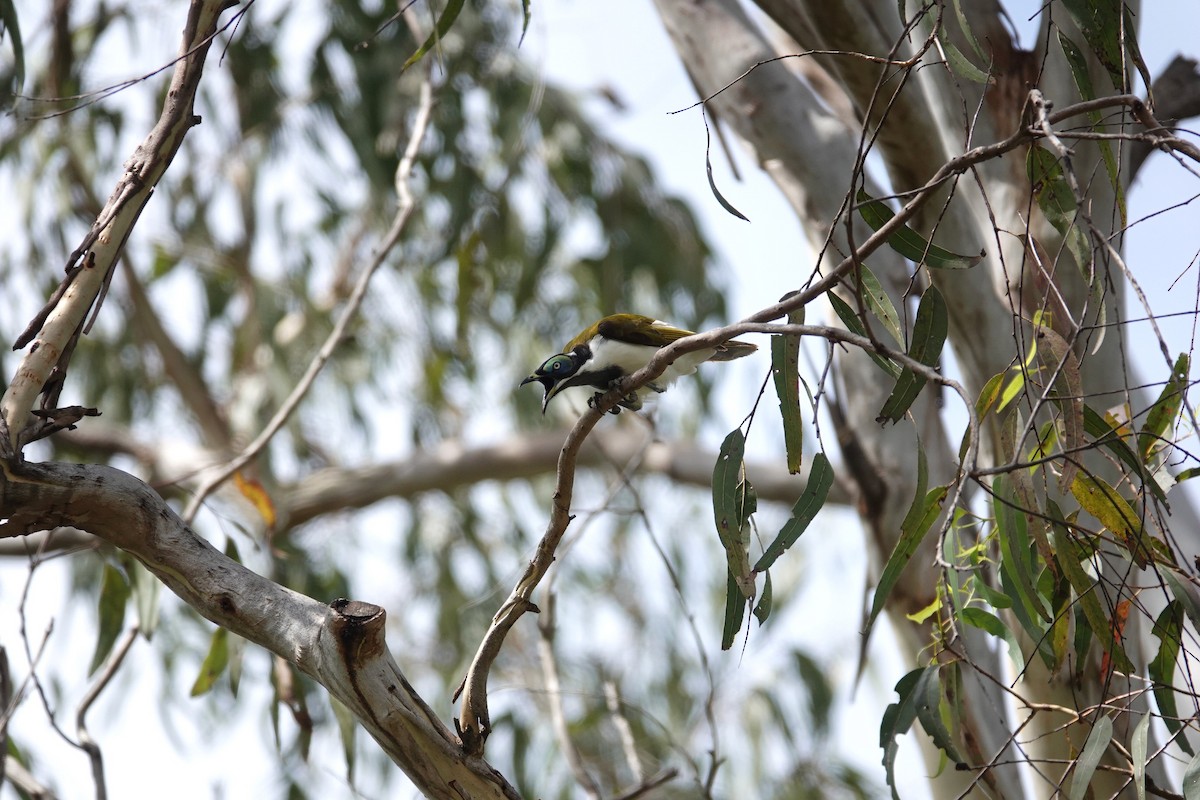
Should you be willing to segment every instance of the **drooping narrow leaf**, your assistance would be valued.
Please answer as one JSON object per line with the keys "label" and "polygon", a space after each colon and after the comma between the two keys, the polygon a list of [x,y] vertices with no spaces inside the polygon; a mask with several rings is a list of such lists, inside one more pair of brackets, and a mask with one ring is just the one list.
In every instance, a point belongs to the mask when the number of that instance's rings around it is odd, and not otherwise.
{"label": "drooping narrow leaf", "polygon": [[1048,623],[1052,621],[1050,615],[1042,604],[1034,584],[1034,569],[1031,559],[1025,515],[1015,508],[1015,498],[1011,490],[1008,476],[1000,475],[993,481],[993,506],[995,525],[1001,553],[1001,572],[1010,578],[1015,592],[1031,622],[1036,616]]}
{"label": "drooping narrow leaf", "polygon": [[880,746],[883,750],[882,762],[885,769],[885,779],[890,789],[893,800],[900,800],[895,782],[894,769],[895,759],[898,749],[896,738],[907,733],[916,717],[917,711],[918,693],[931,670],[936,670],[935,665],[922,668],[918,668],[908,673],[897,682],[895,690],[899,698],[897,702],[889,704],[882,718],[880,732]]}
{"label": "drooping narrow leaf", "polygon": [[1072,494],[1084,509],[1094,516],[1126,546],[1136,566],[1145,567],[1152,560],[1153,556],[1141,518],[1117,491],[1099,476],[1080,474],[1075,479],[1071,487]]}
{"label": "drooping narrow leaf", "polygon": [[107,563],[104,568],[98,606],[97,642],[88,671],[89,676],[93,673],[104,663],[111,651],[123,627],[126,608],[130,595],[130,587],[122,571]]}
{"label": "drooping narrow leaf", "polygon": [[[931,368],[936,365],[948,332],[948,311],[941,293],[931,285],[921,298],[907,355]],[[879,422],[887,421],[898,422],[915,400],[926,382],[925,378],[906,368],[902,372],[877,418]]]}
{"label": "drooping narrow leaf", "polygon": [[1139,71],[1147,88],[1152,82],[1148,70],[1141,55],[1135,34],[1136,25],[1127,4],[1118,0],[1064,0],[1063,5],[1082,33],[1090,49],[1108,73],[1113,86],[1119,92],[1127,92],[1132,90],[1126,75],[1125,56],[1129,57]]}
{"label": "drooping narrow leaf", "polygon": [[0,0],[0,40],[6,34],[10,39],[13,52],[13,84],[10,88],[11,94],[7,91],[3,93],[10,96],[20,93],[23,87],[25,68],[23,44],[20,30],[19,21],[13,0]]}
{"label": "drooping narrow leaf", "polygon": [[973,606],[968,606],[960,611],[958,616],[963,621],[1001,640],[1005,643],[1016,674],[1023,674],[1025,667],[1025,660],[1018,641],[1015,635],[998,617],[984,609]]}
{"label": "drooping narrow leaf", "polygon": [[1169,510],[1164,491],[1148,472],[1140,458],[1122,437],[1120,432],[1089,406],[1084,405],[1084,422],[1086,434],[1096,443],[1101,445],[1110,451],[1123,463],[1137,474],[1143,486],[1149,487],[1157,500]]}
{"label": "drooping narrow leaf", "polygon": [[201,666],[200,671],[191,689],[191,696],[195,697],[206,693],[212,689],[216,681],[225,670],[229,661],[228,634],[225,628],[217,627],[213,635],[208,652]]}
{"label": "drooping narrow leaf", "polygon": [[885,330],[890,334],[892,341],[887,344],[896,347],[904,347],[904,338],[900,325],[899,316],[890,297],[884,289],[878,279],[864,264],[859,267],[861,278],[861,289],[863,300],[866,305],[883,325]]}
{"label": "drooping narrow leaf", "polygon": [[522,12],[523,16],[522,29],[518,43],[518,47],[520,47],[525,37],[532,17],[531,10],[531,0],[522,0]]}
{"label": "drooping narrow leaf", "polygon": [[834,472],[828,459],[822,451],[815,455],[804,492],[794,505],[790,519],[784,524],[779,533],[763,553],[754,566],[754,572],[762,572],[770,568],[781,554],[795,543],[823,506],[834,481]]}
{"label": "drooping narrow leaf", "polygon": [[946,61],[955,73],[973,82],[983,84],[989,84],[994,82],[990,75],[976,66],[959,50],[945,33],[943,28],[938,36],[938,40],[946,57]]}
{"label": "drooping narrow leaf", "polygon": [[[828,291],[827,296],[836,314],[850,332],[866,338],[868,335],[865,327],[852,307],[832,291]],[[866,350],[868,356],[886,372],[894,378],[898,378],[901,373],[900,367],[891,360],[887,359],[871,350]]]}
{"label": "drooping narrow leaf", "polygon": [[1191,753],[1190,744],[1181,732],[1182,724],[1179,719],[1174,688],[1175,669],[1181,645],[1184,613],[1183,606],[1177,599],[1168,603],[1155,621],[1152,632],[1159,640],[1159,647],[1155,656],[1148,665],[1148,676],[1152,682],[1154,696],[1162,719],[1171,735],[1179,734],[1176,740],[1185,751]]}
{"label": "drooping narrow leaf", "polygon": [[1054,330],[1044,325],[1036,325],[1034,329],[1038,344],[1038,359],[1046,382],[1056,375],[1050,398],[1059,410],[1064,432],[1062,443],[1064,454],[1058,483],[1060,491],[1066,493],[1073,482],[1079,467],[1080,450],[1084,447],[1086,440],[1085,436],[1083,387],[1079,360],[1066,340]]}
{"label": "drooping narrow leaf", "polygon": [[[799,336],[776,335],[771,338],[772,370],[773,380],[780,407],[788,469],[793,475],[801,471],[802,464],[803,436],[803,422],[800,405],[798,364],[800,351]],[[804,324],[804,311],[802,307],[798,312],[789,316],[789,324]]]}
{"label": "drooping narrow leaf", "polygon": [[940,680],[940,668],[932,667],[924,673],[915,690],[917,718],[935,745],[945,753],[949,759],[957,764],[962,762],[950,733],[941,715],[942,696]]}
{"label": "drooping narrow leaf", "polygon": [[1188,619],[1192,622],[1193,626],[1200,628],[1200,595],[1191,583],[1181,581],[1170,569],[1162,570],[1162,575],[1176,600],[1180,603]]}
{"label": "drooping narrow leaf", "polygon": [[[1082,51],[1060,28],[1057,35],[1073,78],[1083,100],[1093,100],[1096,96],[1093,87],[1087,61]],[[1111,184],[1115,190],[1121,226],[1127,224],[1127,214],[1123,183],[1120,178],[1117,162],[1109,141],[1100,140],[1095,143],[1099,147]],[[1093,128],[1099,131],[1102,125],[1102,116],[1098,110],[1087,113]]]}
{"label": "drooping narrow leaf", "polygon": [[[948,493],[948,486],[937,486],[922,495],[923,481],[919,480],[918,491],[902,525],[901,534],[893,551],[884,567],[875,591],[864,637],[868,636],[875,620],[882,609],[901,574],[924,539],[932,529],[941,511],[941,507]],[[924,461],[923,451],[919,446],[919,460]]]}
{"label": "drooping narrow leaf", "polygon": [[773,594],[771,577],[769,572],[766,572],[765,577],[763,590],[757,603],[752,610],[753,615],[759,620],[760,625],[765,624],[772,610],[773,604]]}
{"label": "drooping narrow leaf", "polygon": [[728,201],[717,187],[713,174],[711,158],[711,137],[708,126],[707,118],[705,118],[706,148],[705,147],[706,174],[710,190],[717,201],[728,213],[744,221],[751,221]]}
{"label": "drooping narrow leaf", "polygon": [[129,556],[125,556],[120,559],[130,580],[131,591],[138,617],[139,632],[148,640],[154,635],[159,619],[159,599],[161,594],[162,584],[141,562]]}
{"label": "drooping narrow leaf", "polygon": [[402,65],[400,72],[403,72],[422,58],[445,37],[456,20],[464,5],[464,0],[448,0],[447,4],[438,19],[432,32],[414,54]]}
{"label": "drooping narrow leaf", "polygon": [[1079,550],[1075,545],[1060,509],[1054,501],[1047,500],[1047,514],[1051,517],[1054,537],[1054,546],[1056,562],[1073,589],[1088,626],[1099,641],[1115,667],[1124,672],[1132,672],[1132,667],[1119,639],[1113,638],[1113,625],[1098,598],[1099,587],[1080,565]]}
{"label": "drooping narrow leaf", "polygon": [[357,721],[351,711],[335,697],[330,695],[330,702],[334,717],[337,723],[346,766],[346,779],[349,786],[354,786],[354,776],[356,760],[355,736],[357,727]]}
{"label": "drooping narrow leaf", "polygon": [[[1030,147],[1027,157],[1027,174],[1039,206],[1046,218],[1064,238],[1068,249],[1076,261],[1077,266],[1088,281],[1092,281],[1091,272],[1092,254],[1088,239],[1077,223],[1077,201],[1070,184],[1056,155],[1041,146]],[[1052,272],[1050,266],[1046,265],[1047,272]]]}
{"label": "drooping narrow leaf", "polygon": [[748,550],[749,536],[747,521],[755,503],[752,487],[746,479],[743,460],[745,443],[745,436],[739,427],[727,435],[722,445],[714,468],[712,486],[715,523],[720,540],[725,551],[729,571],[737,581],[744,597],[751,598],[754,593],[754,583],[750,567]]}
{"label": "drooping narrow leaf", "polygon": [[1196,754],[1192,758],[1185,769],[1182,780],[1182,789],[1185,800],[1200,800],[1200,754]]}
{"label": "drooping narrow leaf", "polygon": [[1101,715],[1097,719],[1075,764],[1071,787],[1067,800],[1082,800],[1090,785],[1091,779],[1100,760],[1112,739],[1113,726],[1110,717]]}
{"label": "drooping narrow leaf", "polygon": [[1145,800],[1145,771],[1147,755],[1148,737],[1148,731],[1151,715],[1144,712],[1131,737],[1130,749],[1136,800]]}
{"label": "drooping narrow leaf", "polygon": [[[892,249],[913,262],[934,268],[949,269],[964,269],[972,267],[979,263],[986,254],[982,249],[977,256],[959,255],[933,244],[905,225],[890,236],[887,242]],[[860,215],[873,230],[877,231],[896,215],[884,202],[872,198],[866,191],[860,188],[857,193],[856,198]]]}
{"label": "drooping narrow leaf", "polygon": [[741,627],[745,615],[746,599],[735,576],[730,571],[728,575],[724,622],[722,635],[721,650],[727,650],[731,648]]}
{"label": "drooping narrow leaf", "polygon": [[1138,448],[1143,461],[1148,461],[1152,452],[1163,447],[1163,440],[1173,428],[1182,407],[1183,399],[1188,384],[1189,358],[1187,353],[1182,353],[1174,365],[1171,376],[1148,414],[1139,435]]}

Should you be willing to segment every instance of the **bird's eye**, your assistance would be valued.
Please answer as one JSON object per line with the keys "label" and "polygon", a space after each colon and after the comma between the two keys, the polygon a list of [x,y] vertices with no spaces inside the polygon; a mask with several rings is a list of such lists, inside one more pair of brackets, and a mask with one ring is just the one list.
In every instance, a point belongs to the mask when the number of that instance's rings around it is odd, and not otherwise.
{"label": "bird's eye", "polygon": [[562,363],[560,361],[556,361],[551,367],[552,371],[557,371],[562,367]]}

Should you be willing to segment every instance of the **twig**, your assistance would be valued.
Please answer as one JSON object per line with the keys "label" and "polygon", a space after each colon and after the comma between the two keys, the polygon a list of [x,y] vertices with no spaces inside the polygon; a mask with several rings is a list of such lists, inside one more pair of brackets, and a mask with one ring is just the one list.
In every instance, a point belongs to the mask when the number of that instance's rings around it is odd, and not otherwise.
{"label": "twig", "polygon": [[601,800],[602,793],[595,779],[587,770],[581,755],[572,738],[567,724],[558,670],[553,648],[555,596],[551,592],[547,597],[545,608],[539,619],[538,651],[543,673],[553,729],[572,773],[585,795],[593,800]]}
{"label": "twig", "polygon": [[677,768],[669,768],[648,779],[644,780],[641,784],[626,791],[614,797],[612,800],[634,800],[645,795],[652,790],[674,779],[678,774]]}
{"label": "twig", "polygon": [[106,800],[107,793],[104,775],[102,752],[86,726],[85,718],[88,710],[106,687],[119,669],[139,632],[139,627],[135,624],[126,633],[122,641],[109,658],[105,668],[81,700],[76,712],[76,725],[80,746],[87,754],[90,759],[97,800]]}
{"label": "twig", "polygon": [[345,336],[350,324],[357,316],[372,277],[398,242],[415,208],[415,202],[408,183],[418,151],[430,122],[433,103],[433,90],[431,81],[427,76],[421,85],[418,108],[411,135],[396,172],[397,210],[391,226],[369,264],[357,281],[333,329],[297,384],[261,433],[238,455],[202,484],[190,501],[183,515],[184,520],[190,524],[202,503],[212,492],[257,456],[262,451],[299,405],[321,371]]}
{"label": "twig", "polygon": [[636,781],[644,781],[644,770],[637,752],[636,744],[631,727],[628,720],[624,715],[616,683],[610,679],[606,679],[603,684],[603,690],[607,708],[611,716],[613,725],[617,733],[627,765]]}
{"label": "twig", "polygon": [[235,2],[231,0],[192,0],[173,77],[158,122],[126,163],[125,170],[109,200],[76,250],[67,258],[68,271],[81,267],[50,309],[39,312],[37,329],[27,330],[18,341],[38,340],[22,359],[0,403],[0,415],[4,418],[10,443],[19,450],[30,412],[38,395],[53,388],[53,381],[65,378],[65,358],[72,349],[88,312],[97,304],[122,247],[157,184],[178,151],[188,130],[201,121],[193,112],[193,102],[203,70],[205,58],[221,13]]}

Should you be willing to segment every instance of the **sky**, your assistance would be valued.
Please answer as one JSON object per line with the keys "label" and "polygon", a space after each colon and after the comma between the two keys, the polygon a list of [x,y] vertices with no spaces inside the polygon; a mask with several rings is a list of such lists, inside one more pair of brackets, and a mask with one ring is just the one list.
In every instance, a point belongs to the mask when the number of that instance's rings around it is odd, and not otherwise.
{"label": "sky", "polygon": [[[771,182],[735,144],[733,154],[743,177],[736,180],[722,155],[713,156],[714,177],[726,198],[750,219],[749,223],[730,216],[712,197],[705,174],[705,135],[696,111],[670,115],[696,100],[649,2],[642,0],[546,0],[533,3],[533,22],[523,49],[525,57],[551,81],[575,88],[612,136],[649,158],[664,185],[690,200],[729,275],[731,314],[738,319],[774,302],[806,273],[812,257],[795,217]],[[271,765],[243,763],[248,741],[259,747],[262,730],[216,735],[184,725],[174,734],[191,754],[185,759],[170,737],[156,734],[143,741],[136,758],[114,749],[107,764],[112,796],[143,797],[145,784],[178,786],[184,799],[221,796],[210,783],[232,763],[241,764],[236,781],[229,781],[230,798],[272,792],[275,772]],[[1186,311],[1195,306],[1197,279],[1194,263],[1200,240],[1200,217],[1193,207],[1136,225],[1129,236],[1128,256],[1154,306],[1159,312]],[[808,633],[815,642],[857,627],[866,569],[860,539],[854,535],[824,537],[822,547],[806,547],[810,575],[833,575],[847,601],[837,614],[821,615],[828,629],[816,628]],[[1177,51],[1198,54],[1195,36],[1200,16],[1195,2],[1153,0],[1143,11],[1142,46],[1154,73]],[[888,681],[871,681],[847,707],[838,738],[844,755],[858,759],[864,768],[876,769],[880,754],[875,742],[881,699],[886,702]],[[158,720],[157,699],[165,688],[156,684],[155,653],[138,648],[126,676],[139,676],[134,691],[116,686],[92,712],[95,720],[120,711],[126,720]],[[1197,192],[1196,180],[1181,180],[1180,171],[1163,155],[1153,155],[1140,181],[1157,187],[1153,198],[1131,192],[1131,220],[1172,202],[1190,202]],[[30,627],[36,641],[51,613],[63,607],[68,589],[65,582],[39,578],[29,599]],[[17,640],[10,613],[21,596],[20,573],[5,569],[0,575],[0,640],[11,648]],[[83,640],[83,659],[91,653],[90,612],[78,610],[55,619],[56,639]],[[79,774],[63,781],[64,797],[89,797],[91,788],[81,755],[59,748],[61,763],[80,764]],[[908,799],[924,795],[922,768],[911,756],[911,745],[901,759],[901,781]],[[1165,323],[1165,333],[1177,351],[1189,349],[1193,318],[1186,316]],[[1036,11],[1038,4],[1026,1],[1009,4],[1018,25]],[[856,526],[850,514],[822,517],[831,531]],[[888,651],[887,631],[879,631],[873,647],[877,653]],[[601,90],[613,92],[626,107],[619,111],[601,96]],[[818,584],[810,591],[813,598],[827,596],[835,589]],[[160,777],[146,779],[146,764],[151,764]],[[244,702],[264,706],[265,698],[250,696]],[[891,672],[896,678],[906,670],[898,663]],[[267,13],[266,2],[252,13]],[[872,732],[865,748],[863,730]]]}

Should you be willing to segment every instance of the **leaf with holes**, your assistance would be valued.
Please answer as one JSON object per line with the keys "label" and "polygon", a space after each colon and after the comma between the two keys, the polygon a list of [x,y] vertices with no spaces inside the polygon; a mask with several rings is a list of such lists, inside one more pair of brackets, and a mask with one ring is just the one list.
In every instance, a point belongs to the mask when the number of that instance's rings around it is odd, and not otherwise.
{"label": "leaf with holes", "polygon": [[770,568],[779,556],[796,542],[825,503],[834,480],[834,472],[826,455],[822,452],[815,455],[809,475],[809,479],[804,491],[793,507],[792,516],[783,526],[780,532],[767,548],[754,566],[754,572],[762,572]]}

